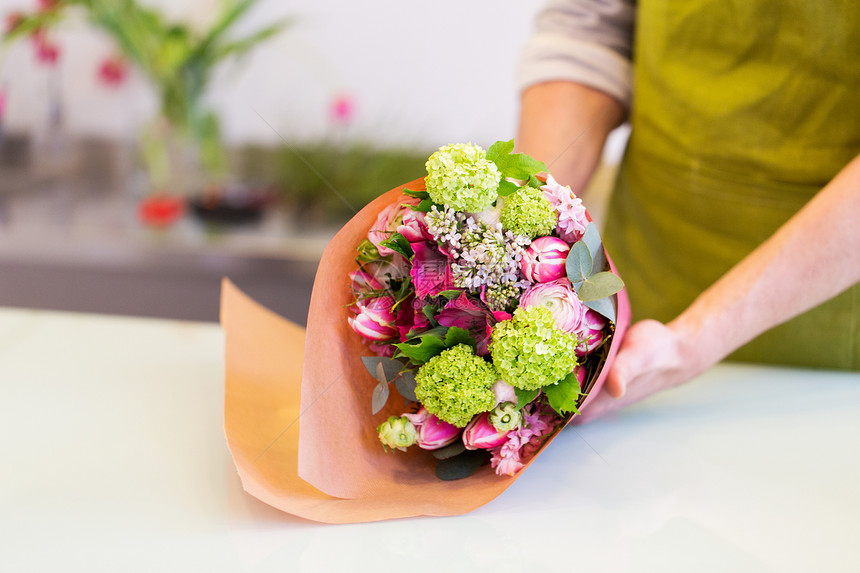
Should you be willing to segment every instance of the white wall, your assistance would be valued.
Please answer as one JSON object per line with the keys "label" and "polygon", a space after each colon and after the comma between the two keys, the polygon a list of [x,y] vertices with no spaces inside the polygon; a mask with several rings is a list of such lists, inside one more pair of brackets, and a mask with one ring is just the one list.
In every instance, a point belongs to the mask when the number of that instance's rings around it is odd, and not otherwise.
{"label": "white wall", "polygon": [[[282,16],[297,16],[296,26],[264,46],[239,65],[221,71],[211,101],[220,110],[226,137],[231,142],[276,143],[280,138],[256,113],[260,114],[287,140],[339,137],[362,138],[385,144],[435,146],[457,141],[471,141],[487,145],[497,139],[514,137],[517,110],[516,57],[530,31],[541,0],[436,0],[432,2],[385,0],[348,1],[344,0],[263,0],[248,19],[248,30]],[[94,79],[98,60],[110,52],[110,41],[81,22],[70,22],[59,37],[63,51],[58,72],[68,127],[73,133],[128,137],[155,111],[154,99],[142,77],[134,76],[117,90],[107,89]],[[36,64],[30,46],[25,43],[10,49],[0,75],[8,93],[7,126],[11,129],[30,129],[44,117],[46,86],[52,74]],[[150,0],[177,18],[188,18],[201,25],[212,15],[216,0]],[[327,116],[331,99],[343,92],[353,95],[357,106],[355,120],[345,133],[337,133]],[[31,9],[36,0],[0,0],[0,16],[20,7]]]}

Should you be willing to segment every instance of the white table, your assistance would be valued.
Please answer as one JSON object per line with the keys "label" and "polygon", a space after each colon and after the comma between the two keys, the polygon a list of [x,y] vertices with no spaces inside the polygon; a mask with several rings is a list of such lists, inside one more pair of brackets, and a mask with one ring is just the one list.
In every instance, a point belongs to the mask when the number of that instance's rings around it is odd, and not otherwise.
{"label": "white table", "polygon": [[860,374],[721,365],[686,387],[653,398],[620,414],[562,434],[520,480],[494,501],[468,515],[340,526],[321,525],[280,513],[243,493],[222,433],[222,336],[218,325],[0,309],[0,571],[392,571],[394,566],[406,571],[601,571],[860,571]]}

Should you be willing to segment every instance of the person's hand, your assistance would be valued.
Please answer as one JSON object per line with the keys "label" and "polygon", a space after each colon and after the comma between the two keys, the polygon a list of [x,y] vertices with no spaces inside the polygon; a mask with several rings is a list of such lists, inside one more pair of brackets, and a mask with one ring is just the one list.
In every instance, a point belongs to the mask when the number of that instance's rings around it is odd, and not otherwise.
{"label": "person's hand", "polygon": [[573,422],[584,423],[631,404],[663,389],[685,382],[697,374],[695,367],[684,354],[684,342],[679,334],[669,326],[653,320],[643,320],[631,326],[624,339],[616,359],[611,368],[603,389]]}

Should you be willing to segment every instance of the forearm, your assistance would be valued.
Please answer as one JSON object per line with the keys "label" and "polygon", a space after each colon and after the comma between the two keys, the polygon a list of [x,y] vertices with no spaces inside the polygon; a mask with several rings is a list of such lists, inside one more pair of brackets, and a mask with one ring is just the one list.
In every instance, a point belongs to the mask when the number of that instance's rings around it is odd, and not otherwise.
{"label": "forearm", "polygon": [[552,81],[534,85],[524,90],[522,97],[517,149],[545,162],[556,179],[563,184],[568,185],[579,195],[599,162],[604,144],[609,133],[623,121],[625,113],[624,107],[614,98],[598,90],[569,81]]}
{"label": "forearm", "polygon": [[679,335],[682,356],[696,372],[703,371],[761,333],[833,297],[860,281],[860,160],[858,156],[801,210],[770,238],[707,290],[686,310],[667,326]]}

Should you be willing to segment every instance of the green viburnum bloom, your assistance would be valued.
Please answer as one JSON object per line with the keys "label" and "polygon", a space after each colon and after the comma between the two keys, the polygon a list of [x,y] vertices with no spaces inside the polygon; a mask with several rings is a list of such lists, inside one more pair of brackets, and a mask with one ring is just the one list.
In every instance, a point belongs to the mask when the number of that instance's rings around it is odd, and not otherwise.
{"label": "green viburnum bloom", "polygon": [[551,311],[543,305],[531,307],[519,307],[514,311],[512,319],[499,322],[493,327],[490,348],[493,363],[502,378],[521,390],[533,390],[559,381],[572,371],[577,362],[574,351],[578,341],[576,335],[565,333],[557,328]]}
{"label": "green viburnum bloom", "polygon": [[500,219],[504,228],[518,235],[522,235],[533,239],[539,236],[549,235],[556,227],[558,219],[558,213],[540,189],[529,187],[523,187],[508,197],[501,211]]}
{"label": "green viburnum bloom", "polygon": [[404,451],[416,441],[417,437],[416,429],[410,420],[404,416],[400,417],[396,416],[390,416],[386,421],[377,427],[378,437],[383,446]]}
{"label": "green viburnum bloom", "polygon": [[492,409],[495,403],[495,398],[492,387],[497,378],[496,374],[491,365],[484,359],[475,355],[471,346],[459,344],[430,359],[427,363],[421,366],[416,375],[416,396],[426,409],[440,419],[460,428],[465,427],[475,415]]}
{"label": "green viburnum bloom", "polygon": [[521,412],[516,409],[517,404],[509,402],[505,402],[498,405],[489,415],[489,421],[497,431],[508,431],[517,428],[520,424],[522,417]]}
{"label": "green viburnum bloom", "polygon": [[434,203],[448,206],[458,211],[473,212],[481,212],[488,208],[498,197],[498,187],[501,180],[501,175],[495,163],[486,159],[486,153],[480,146],[469,144],[454,144],[442,147],[430,157],[426,163],[427,175],[425,179],[426,189]]}

